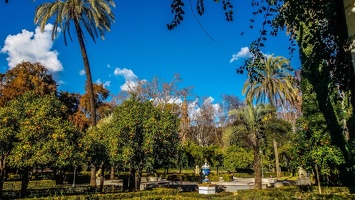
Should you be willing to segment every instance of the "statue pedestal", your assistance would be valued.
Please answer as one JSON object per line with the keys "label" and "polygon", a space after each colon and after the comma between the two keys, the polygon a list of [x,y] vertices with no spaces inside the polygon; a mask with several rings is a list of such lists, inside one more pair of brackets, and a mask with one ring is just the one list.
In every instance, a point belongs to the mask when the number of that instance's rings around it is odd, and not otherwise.
{"label": "statue pedestal", "polygon": [[199,194],[216,194],[216,185],[212,184],[199,184],[198,186],[199,190]]}

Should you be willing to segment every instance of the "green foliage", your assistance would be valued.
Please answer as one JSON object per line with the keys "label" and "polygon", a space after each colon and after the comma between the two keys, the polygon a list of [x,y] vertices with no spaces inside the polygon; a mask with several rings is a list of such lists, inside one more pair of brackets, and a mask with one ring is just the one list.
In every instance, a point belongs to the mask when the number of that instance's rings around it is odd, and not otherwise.
{"label": "green foliage", "polygon": [[229,133],[229,137],[235,141],[244,141],[244,144],[248,145],[253,151],[253,164],[255,176],[255,188],[261,189],[261,167],[260,152],[263,139],[265,136],[264,129],[265,131],[265,123],[274,111],[273,107],[269,105],[266,106],[262,104],[256,105],[249,104],[244,107],[236,110],[231,110],[229,114],[236,116],[236,120],[231,128],[233,132]]}
{"label": "green foliage", "polygon": [[247,150],[244,148],[243,148],[236,146],[230,146],[226,148],[224,154],[224,167],[232,171],[235,171],[236,168],[251,168],[253,163],[253,158],[254,156],[252,151],[251,150]]}
{"label": "green foliage", "polygon": [[299,93],[297,87],[296,82],[292,74],[294,70],[289,64],[289,61],[285,58],[280,56],[276,57],[270,56],[264,56],[261,60],[260,65],[255,67],[256,77],[249,76],[247,80],[245,81],[242,92],[246,97],[247,102],[253,102],[254,99],[256,102],[269,103],[277,107],[281,105],[285,105],[287,102],[293,104],[297,101],[297,97]]}
{"label": "green foliage", "polygon": [[179,143],[180,141],[178,133],[178,129],[179,125],[177,116],[167,111],[163,111],[153,106],[152,101],[139,101],[134,97],[125,101],[114,109],[113,114],[103,125],[98,127],[98,129],[103,131],[105,137],[104,141],[105,145],[108,149],[108,153],[111,164],[121,162],[126,168],[130,168],[133,176],[136,169],[141,175],[144,168],[150,169],[163,168],[169,168],[176,165],[177,160]]}
{"label": "green foliage", "polygon": [[331,138],[329,132],[327,133],[324,129],[327,128],[323,125],[323,129],[320,127],[325,122],[322,122],[322,116],[318,114],[318,118],[313,118],[312,121],[309,121],[304,118],[301,118],[298,123],[300,128],[298,132],[293,139],[293,142],[298,145],[294,145],[294,154],[293,161],[299,163],[297,165],[307,167],[310,171],[316,163],[320,168],[320,172],[322,175],[329,176],[340,174],[338,166],[345,163],[344,155],[339,148],[331,143]]}
{"label": "green foliage", "polygon": [[[316,163],[320,168],[320,174],[327,176],[332,176],[333,184],[338,181],[337,177],[345,163],[349,161],[348,152],[339,124],[338,120],[330,119],[332,115],[334,118],[334,112],[337,108],[330,101],[331,97],[335,91],[329,91],[330,93],[328,97],[320,99],[318,93],[324,95],[332,86],[328,85],[329,78],[319,76],[323,73],[321,69],[311,69],[311,65],[307,65],[301,70],[306,76],[312,70],[315,74],[315,76],[308,76],[301,80],[301,88],[303,92],[303,104],[302,104],[304,116],[300,118],[297,124],[297,133],[293,139],[297,145],[294,145],[295,149],[295,160],[299,166],[309,167],[307,169],[312,169]],[[310,46],[303,50],[305,55],[312,55],[309,51],[314,46]],[[316,86],[312,84],[316,82]]]}
{"label": "green foliage", "polygon": [[233,180],[233,175],[231,174],[224,174],[226,173],[221,174],[217,174],[211,173],[212,174],[208,175],[209,180],[213,182],[218,182],[220,181],[220,177],[222,177],[222,180],[226,182],[229,182]]}
{"label": "green foliage", "polygon": [[[42,180],[38,181],[29,181],[28,188],[29,189],[40,189],[49,188],[53,188],[57,185],[56,184],[55,180]],[[21,182],[19,181],[6,181],[5,183],[4,181],[4,186],[3,190],[20,190],[21,188]]]}
{"label": "green foliage", "polygon": [[32,167],[38,165],[49,164],[53,166],[67,166],[79,156],[78,140],[80,137],[80,133],[72,126],[70,122],[62,119],[66,108],[55,96],[51,96],[37,97],[37,95],[31,93],[27,93],[19,98],[10,102],[7,106],[11,111],[14,121],[17,126],[15,132],[15,139],[13,142],[14,147],[9,156],[9,165],[13,167],[20,168]]}
{"label": "green foliage", "polygon": [[209,165],[213,167],[219,167],[223,165],[223,161],[224,155],[223,150],[219,147],[214,145],[206,146],[200,146],[192,142],[187,142],[182,145],[182,162],[186,163],[185,167],[190,167],[194,168],[196,165],[201,166],[204,164],[205,160],[206,159]]}
{"label": "green foliage", "polygon": [[37,7],[35,13],[34,22],[39,25],[40,30],[43,32],[48,21],[52,18],[54,18],[52,29],[52,39],[54,40],[58,35],[59,30],[61,30],[64,36],[64,41],[67,45],[67,35],[72,39],[70,32],[71,28],[71,23],[75,23],[74,24],[80,47],[87,79],[86,86],[87,91],[90,104],[91,124],[94,128],[96,125],[96,117],[95,96],[89,61],[84,41],[85,39],[84,28],[95,43],[95,37],[101,36],[103,40],[105,32],[110,30],[111,25],[114,21],[114,15],[111,10],[115,5],[113,0],[102,0],[98,1],[82,0],[67,0],[65,1],[57,1],[44,3]]}

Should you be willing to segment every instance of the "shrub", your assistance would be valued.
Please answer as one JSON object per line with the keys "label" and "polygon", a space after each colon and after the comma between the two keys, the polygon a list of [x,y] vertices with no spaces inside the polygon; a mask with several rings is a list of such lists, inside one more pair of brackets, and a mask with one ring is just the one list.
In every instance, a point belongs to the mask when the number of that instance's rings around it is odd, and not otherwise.
{"label": "shrub", "polygon": [[[37,180],[35,181],[29,181],[28,188],[29,189],[36,189],[51,188],[56,186],[56,184],[55,180]],[[20,190],[21,188],[21,181],[8,181],[4,182],[3,190]]]}

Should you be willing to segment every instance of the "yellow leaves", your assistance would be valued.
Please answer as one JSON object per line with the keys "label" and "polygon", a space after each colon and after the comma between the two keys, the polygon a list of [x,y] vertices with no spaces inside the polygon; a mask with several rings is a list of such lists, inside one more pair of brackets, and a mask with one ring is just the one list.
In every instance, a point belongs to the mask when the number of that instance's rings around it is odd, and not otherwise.
{"label": "yellow leaves", "polygon": [[272,115],[270,114],[265,115],[262,119],[262,122],[264,122],[268,121],[272,119]]}

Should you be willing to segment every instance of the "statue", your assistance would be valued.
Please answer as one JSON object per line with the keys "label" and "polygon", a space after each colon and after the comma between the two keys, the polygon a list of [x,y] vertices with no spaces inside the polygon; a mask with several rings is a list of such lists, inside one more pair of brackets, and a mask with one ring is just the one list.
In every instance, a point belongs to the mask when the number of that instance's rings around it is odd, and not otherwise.
{"label": "statue", "polygon": [[298,174],[299,178],[303,178],[308,177],[307,174],[306,170],[304,168],[300,167],[299,166]]}
{"label": "statue", "polygon": [[101,177],[101,173],[102,169],[100,168],[101,169],[97,170],[96,174],[96,178],[100,178]]}
{"label": "statue", "polygon": [[200,169],[198,165],[196,165],[194,172],[195,170],[195,174],[199,175],[200,173]]}

